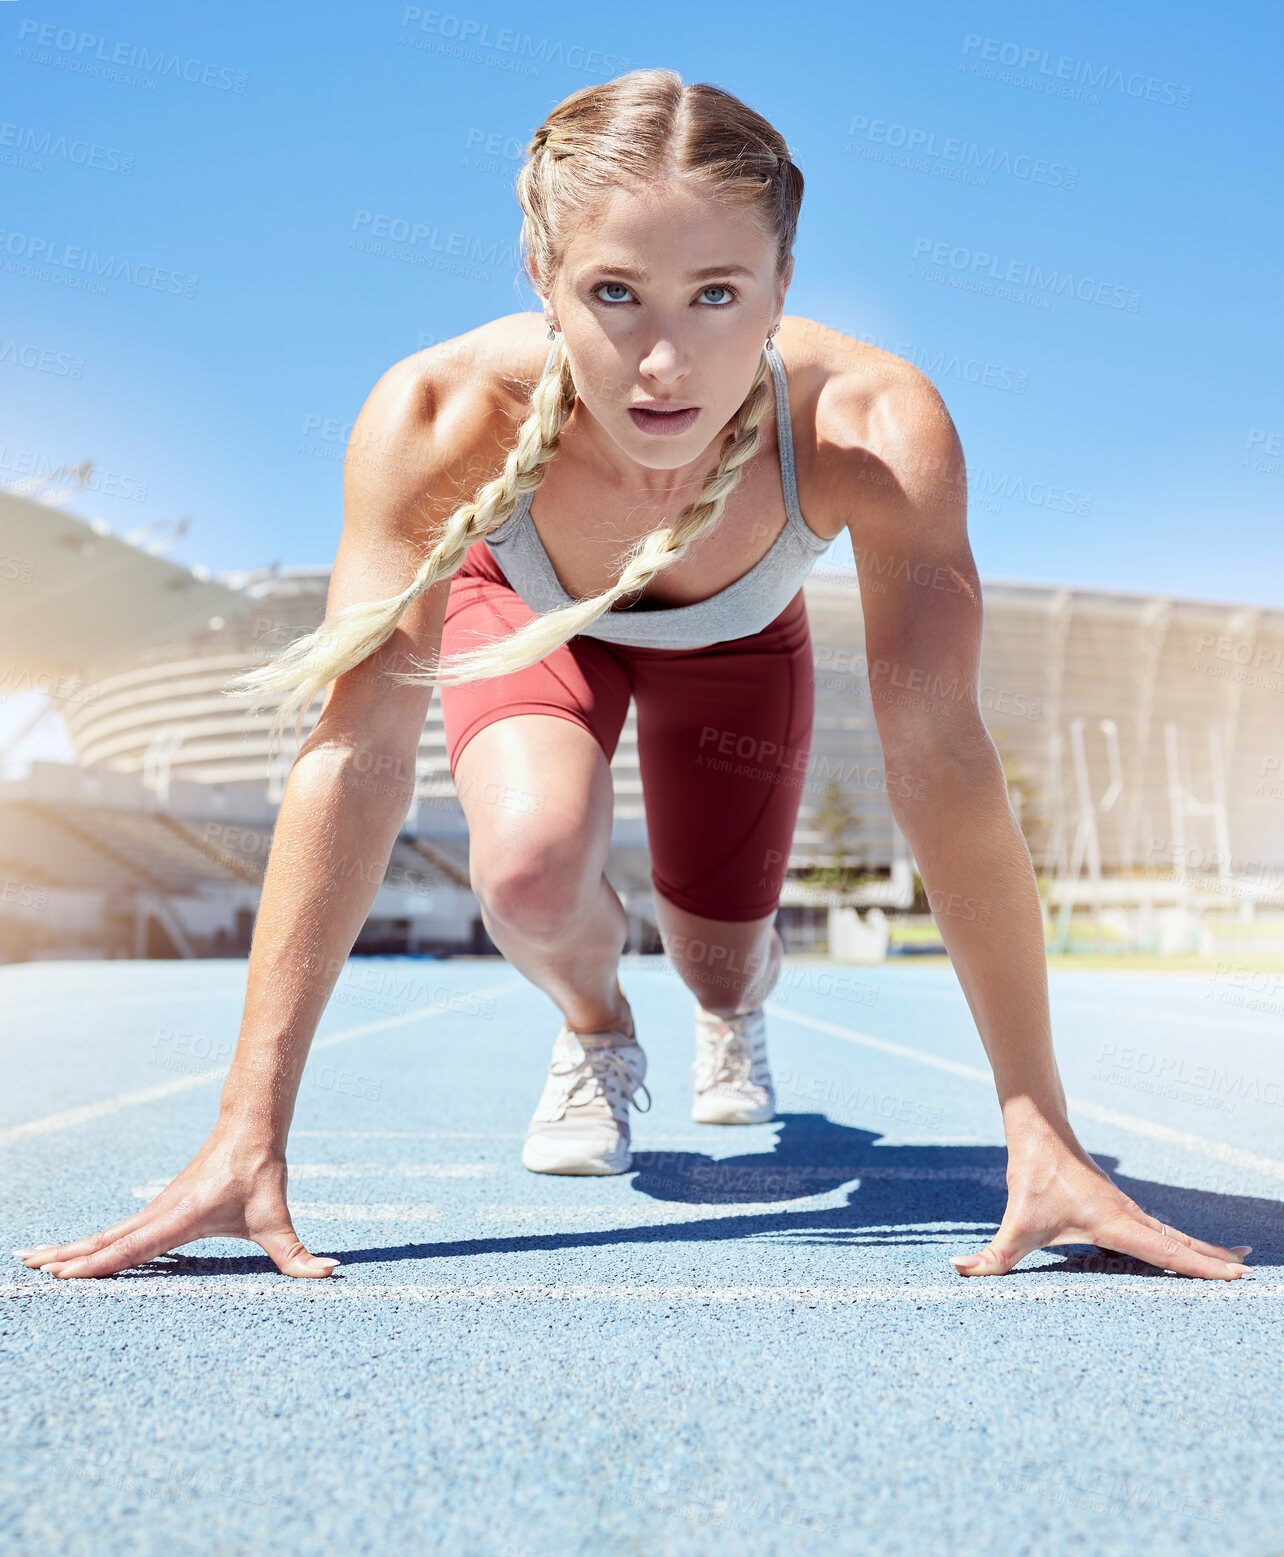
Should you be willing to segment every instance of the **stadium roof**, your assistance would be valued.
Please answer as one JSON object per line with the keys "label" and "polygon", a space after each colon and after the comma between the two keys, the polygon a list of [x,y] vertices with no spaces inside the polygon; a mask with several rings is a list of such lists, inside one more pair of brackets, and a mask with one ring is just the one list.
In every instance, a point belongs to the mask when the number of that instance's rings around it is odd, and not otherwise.
{"label": "stadium roof", "polygon": [[10,691],[21,689],[16,683],[48,676],[82,676],[91,664],[133,649],[178,637],[218,616],[229,620],[253,606],[253,597],[211,577],[205,569],[190,569],[141,548],[112,533],[104,521],[80,519],[49,504],[11,491],[0,490],[0,670],[6,672]]}

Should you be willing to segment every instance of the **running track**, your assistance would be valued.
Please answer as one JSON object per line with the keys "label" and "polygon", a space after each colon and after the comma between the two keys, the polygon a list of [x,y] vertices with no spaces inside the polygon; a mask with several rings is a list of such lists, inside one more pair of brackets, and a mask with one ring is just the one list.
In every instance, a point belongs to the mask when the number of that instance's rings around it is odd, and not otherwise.
{"label": "running track", "polygon": [[[1009,1553],[1284,1553],[1281,1378],[1284,1228],[1284,977],[1240,984],[1208,974],[1052,972],[1057,1048],[1079,1137],[1134,1197],[1163,1220],[1226,1245],[1252,1243],[1251,1275],[1236,1284],[1196,1283],[1075,1248],[1035,1253],[1005,1280],[961,1280],[946,1255],[985,1244],[1004,1206],[1001,1124],[984,1056],[952,971],[915,961],[855,969],[789,960],[767,1010],[780,1113],[770,1126],[721,1130],[688,1120],[692,1000],[662,958],[635,958],[621,971],[650,1060],[653,1111],[635,1118],[635,1172],[608,1180],[559,1179],[527,1174],[517,1156],[558,1021],[554,1006],[502,960],[351,961],[315,1040],[290,1139],[290,1206],[308,1247],[344,1261],[330,1281],[290,1281],[247,1244],[214,1240],[105,1282],[58,1282],[12,1261],[3,1276],[0,1550],[25,1554],[421,1552],[553,1557],[568,1553]],[[0,1150],[7,1249],[83,1235],[136,1209],[187,1161],[209,1130],[242,1005],[244,962],[27,964],[0,968]]]}

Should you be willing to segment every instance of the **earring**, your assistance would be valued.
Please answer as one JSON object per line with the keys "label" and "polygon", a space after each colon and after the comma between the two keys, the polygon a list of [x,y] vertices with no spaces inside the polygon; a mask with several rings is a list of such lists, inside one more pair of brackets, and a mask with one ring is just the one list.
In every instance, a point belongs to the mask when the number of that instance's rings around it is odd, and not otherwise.
{"label": "earring", "polygon": [[550,341],[555,339],[557,332],[551,318],[548,322],[548,328],[547,337]]}
{"label": "earring", "polygon": [[772,339],[779,327],[778,323],[769,331],[766,340],[766,345],[772,346]]}

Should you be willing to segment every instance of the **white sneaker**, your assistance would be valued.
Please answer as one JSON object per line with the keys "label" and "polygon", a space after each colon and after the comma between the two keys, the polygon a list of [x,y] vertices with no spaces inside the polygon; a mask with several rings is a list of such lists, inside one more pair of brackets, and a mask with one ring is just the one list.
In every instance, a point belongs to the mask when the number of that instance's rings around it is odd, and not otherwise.
{"label": "white sneaker", "polygon": [[555,1041],[547,1081],[526,1136],[521,1157],[523,1165],[533,1172],[582,1175],[607,1175],[627,1172],[632,1164],[628,1110],[637,1089],[646,1094],[648,1110],[652,1100],[643,1083],[646,1067],[645,1053],[633,1039],[621,1043],[622,1032],[574,1034],[564,1024]]}
{"label": "white sneaker", "polygon": [[690,1069],[694,1095],[691,1117],[697,1122],[715,1124],[755,1124],[773,1119],[775,1111],[775,1094],[767,1057],[764,1010],[761,1005],[750,1012],[722,1019],[697,1006],[695,1018],[696,1058]]}

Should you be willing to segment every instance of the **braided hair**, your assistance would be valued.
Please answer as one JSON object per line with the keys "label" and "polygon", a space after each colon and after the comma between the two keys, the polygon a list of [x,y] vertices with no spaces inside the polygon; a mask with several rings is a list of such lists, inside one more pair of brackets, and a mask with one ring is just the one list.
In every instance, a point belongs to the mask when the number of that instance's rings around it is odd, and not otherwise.
{"label": "braided hair", "polygon": [[[675,172],[704,183],[712,194],[749,203],[777,240],[777,275],[785,270],[795,235],[803,182],[783,140],[768,122],[733,95],[707,83],[685,85],[676,71],[640,70],[577,91],[556,106],[532,137],[517,182],[525,265],[532,277],[552,277],[570,234],[600,200],[627,179],[642,185]],[[304,711],[329,682],[360,664],[388,640],[409,603],[458,570],[471,544],[508,521],[523,493],[540,488],[578,396],[562,342],[538,380],[502,471],[448,517],[405,590],[391,598],[347,606],[225,690],[279,700],[271,736],[295,714],[297,735]],[[535,663],[685,556],[692,544],[716,524],[747,463],[759,449],[770,399],[765,348],[745,398],[730,422],[717,461],[698,494],[676,516],[631,546],[617,581],[597,594],[535,617],[518,630],[429,666],[388,674],[401,683],[456,684],[506,673]]]}

